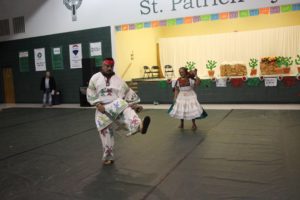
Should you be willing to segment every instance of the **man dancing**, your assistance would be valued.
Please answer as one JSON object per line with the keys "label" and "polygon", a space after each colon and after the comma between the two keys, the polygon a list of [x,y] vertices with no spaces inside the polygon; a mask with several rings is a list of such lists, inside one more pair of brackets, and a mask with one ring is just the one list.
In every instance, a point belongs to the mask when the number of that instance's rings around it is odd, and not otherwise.
{"label": "man dancing", "polygon": [[99,132],[103,148],[103,165],[110,165],[114,163],[113,151],[114,145],[114,134],[116,126],[126,127],[129,132],[125,135],[129,136],[139,132],[145,134],[150,123],[150,117],[146,116],[142,121],[136,113],[142,110],[142,107],[137,104],[140,100],[134,91],[128,87],[126,83],[114,73],[113,69],[114,67],[114,60],[111,58],[105,58],[102,64],[101,71],[93,75],[89,82],[89,85],[87,89],[87,99],[90,104],[96,107],[95,120],[97,128]]}

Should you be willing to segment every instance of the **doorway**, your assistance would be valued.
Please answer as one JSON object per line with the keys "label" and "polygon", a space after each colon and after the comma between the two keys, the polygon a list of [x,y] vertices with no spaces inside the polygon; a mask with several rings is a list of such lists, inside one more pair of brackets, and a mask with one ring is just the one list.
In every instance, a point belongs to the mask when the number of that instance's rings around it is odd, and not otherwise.
{"label": "doorway", "polygon": [[3,79],[4,91],[4,103],[15,103],[15,91],[14,87],[13,72],[11,67],[6,67],[2,68]]}

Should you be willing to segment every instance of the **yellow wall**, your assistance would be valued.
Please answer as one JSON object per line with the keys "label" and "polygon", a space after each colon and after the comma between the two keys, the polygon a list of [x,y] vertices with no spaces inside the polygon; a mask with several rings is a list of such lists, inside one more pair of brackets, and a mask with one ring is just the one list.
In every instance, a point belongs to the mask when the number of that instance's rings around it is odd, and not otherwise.
{"label": "yellow wall", "polygon": [[[130,80],[133,78],[141,78],[143,75],[143,66],[146,65],[150,67],[153,65],[157,65],[157,50],[156,46],[160,35],[160,29],[148,28],[150,29],[143,29],[131,31],[116,32],[116,52],[117,56],[116,71],[118,75],[123,77],[124,80]],[[131,55],[133,52],[133,60],[131,60]]]}
{"label": "yellow wall", "polygon": [[123,78],[126,80],[130,80],[133,78],[141,78],[143,74],[143,65],[157,65],[157,55],[156,45],[159,39],[159,38],[174,37],[198,35],[211,34],[239,31],[245,31],[263,29],[279,27],[300,25],[300,11],[291,12],[269,15],[263,15],[251,17],[223,20],[209,21],[196,23],[165,27],[154,28],[116,32],[116,39],[117,61],[118,64],[117,72],[120,76],[122,75],[131,62],[130,59],[130,55],[133,50],[134,54],[134,59],[131,66]]}

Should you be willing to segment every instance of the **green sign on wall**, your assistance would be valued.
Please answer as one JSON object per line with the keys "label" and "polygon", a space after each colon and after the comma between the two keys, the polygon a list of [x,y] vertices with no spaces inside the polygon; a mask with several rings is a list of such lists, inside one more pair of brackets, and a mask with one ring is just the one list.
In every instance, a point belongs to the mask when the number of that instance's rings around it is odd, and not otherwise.
{"label": "green sign on wall", "polygon": [[62,47],[55,47],[51,48],[51,53],[52,65],[52,69],[55,70],[60,70],[64,69],[63,60]]}
{"label": "green sign on wall", "polygon": [[29,70],[29,52],[27,51],[21,51],[23,52],[19,52],[19,66],[20,72],[28,72]]}

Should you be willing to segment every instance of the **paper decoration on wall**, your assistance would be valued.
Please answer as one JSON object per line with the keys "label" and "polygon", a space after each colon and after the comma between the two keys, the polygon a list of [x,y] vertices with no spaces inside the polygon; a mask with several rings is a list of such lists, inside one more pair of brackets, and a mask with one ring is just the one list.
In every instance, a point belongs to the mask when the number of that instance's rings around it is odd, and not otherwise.
{"label": "paper decoration on wall", "polygon": [[55,47],[51,49],[52,66],[52,69],[55,70],[59,70],[64,69],[63,60],[62,47]]}
{"label": "paper decoration on wall", "polygon": [[28,72],[29,70],[29,55],[28,51],[21,51],[23,52],[19,52],[19,66],[20,72]]}
{"label": "paper decoration on wall", "polygon": [[249,78],[247,81],[247,85],[251,87],[256,87],[260,85],[261,81],[259,78]]}
{"label": "paper decoration on wall", "polygon": [[167,87],[167,82],[165,81],[159,81],[159,84],[160,88],[166,89]]}
{"label": "paper decoration on wall", "polygon": [[260,66],[260,70],[262,75],[268,75],[279,74],[276,71],[276,69],[280,69],[278,68],[282,66],[277,65],[280,64],[279,59],[278,61],[277,57],[263,57],[262,59],[261,57]]}
{"label": "paper decoration on wall", "polygon": [[46,71],[46,63],[45,52],[45,48],[41,48],[37,49],[34,49],[34,54],[35,66],[35,70],[38,71]]}
{"label": "paper decoration on wall", "polygon": [[264,78],[265,83],[265,87],[276,87],[277,85],[277,80],[279,79],[275,78]]}
{"label": "paper decoration on wall", "polygon": [[241,78],[234,78],[230,79],[230,80],[232,87],[241,87],[244,83],[245,81]]}
{"label": "paper decoration on wall", "polygon": [[247,73],[247,69],[245,65],[241,64],[224,64],[220,66],[221,76],[245,76]]}
{"label": "paper decoration on wall", "polygon": [[82,68],[82,48],[80,43],[78,44],[73,44],[69,45],[70,64],[70,67],[71,69]]}
{"label": "paper decoration on wall", "polygon": [[208,69],[208,74],[210,77],[214,77],[214,72],[215,74],[214,68],[218,67],[217,66],[217,61],[213,60],[208,60],[206,64],[206,68]]}
{"label": "paper decoration on wall", "polygon": [[212,80],[210,79],[201,79],[200,86],[202,88],[207,88],[212,86]]}
{"label": "paper decoration on wall", "polygon": [[255,76],[257,73],[258,59],[254,58],[250,58],[250,60],[248,64],[251,69],[250,75],[253,76]]}
{"label": "paper decoration on wall", "polygon": [[90,43],[90,56],[91,58],[95,58],[96,66],[96,67],[100,67],[102,63],[103,59],[102,54],[102,43],[100,42],[93,42],[95,43]]}
{"label": "paper decoration on wall", "polygon": [[275,57],[263,57],[260,62],[261,74],[264,75],[283,74],[289,74],[290,72],[290,68],[293,64],[294,61],[293,61],[292,57],[277,56]]}
{"label": "paper decoration on wall", "polygon": [[296,85],[297,83],[297,79],[294,77],[283,77],[283,80],[282,81],[285,87],[292,87]]}

